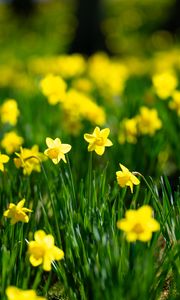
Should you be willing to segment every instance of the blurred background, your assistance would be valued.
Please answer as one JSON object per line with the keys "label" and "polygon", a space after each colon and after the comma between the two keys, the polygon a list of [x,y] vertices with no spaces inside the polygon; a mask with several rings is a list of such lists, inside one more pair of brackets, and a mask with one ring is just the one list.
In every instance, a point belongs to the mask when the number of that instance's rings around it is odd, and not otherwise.
{"label": "blurred background", "polygon": [[105,51],[112,55],[125,55],[129,54],[138,55],[144,54],[149,55],[155,50],[166,50],[178,43],[179,39],[180,17],[179,19],[180,3],[178,0],[115,0],[13,0],[0,0],[0,58],[1,62],[9,62],[15,58],[26,59],[30,56],[47,55],[78,52],[89,55],[99,50]]}

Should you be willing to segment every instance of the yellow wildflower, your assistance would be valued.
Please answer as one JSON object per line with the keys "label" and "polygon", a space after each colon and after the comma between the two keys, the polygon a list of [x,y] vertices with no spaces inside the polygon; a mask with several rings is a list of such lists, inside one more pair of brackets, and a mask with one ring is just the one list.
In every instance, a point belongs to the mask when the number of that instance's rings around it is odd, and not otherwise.
{"label": "yellow wildflower", "polygon": [[178,81],[176,76],[175,75],[172,71],[166,71],[166,72],[155,74],[152,79],[156,94],[162,99],[164,100],[168,98],[173,92],[177,86],[178,85]]}
{"label": "yellow wildflower", "polygon": [[13,286],[9,286],[6,290],[6,294],[8,298],[8,300],[46,300],[46,298],[38,296],[37,295],[35,291],[33,290],[22,290],[18,288]]}
{"label": "yellow wildflower", "polygon": [[122,187],[129,186],[132,194],[133,192],[133,185],[138,185],[140,183],[139,179],[124,166],[121,163],[120,166],[122,170],[123,171],[117,171],[116,173],[118,184]]}
{"label": "yellow wildflower", "polygon": [[43,268],[46,272],[51,270],[51,263],[55,260],[60,260],[64,258],[64,252],[60,249],[58,247],[54,246],[54,238],[51,234],[47,235],[46,234],[43,230],[37,230],[34,235],[35,241],[30,241],[28,245],[28,249],[30,262],[35,267],[40,265],[43,264]]}
{"label": "yellow wildflower", "polygon": [[91,81],[87,78],[77,78],[79,79],[75,79],[73,82],[73,87],[79,91],[86,93],[88,93],[92,91],[93,87],[93,82]]}
{"label": "yellow wildflower", "polygon": [[158,116],[157,110],[155,109],[150,109],[144,106],[140,108],[140,113],[137,117],[137,123],[139,131],[141,134],[145,134],[154,135],[155,132],[162,127],[162,123]]}
{"label": "yellow wildflower", "polygon": [[70,55],[62,55],[58,57],[56,62],[57,64],[58,70],[63,78],[70,78],[81,75],[85,70],[86,66],[86,64],[85,60],[81,54],[74,54]]}
{"label": "yellow wildflower", "polygon": [[89,75],[92,79],[97,85],[100,90],[101,91],[109,94],[113,96],[114,96],[118,95],[122,93],[125,85],[125,81],[127,80],[128,76],[128,72],[127,68],[124,64],[119,61],[114,61],[109,58],[106,54],[102,53],[96,53],[96,54],[90,57],[88,64],[88,69]]}
{"label": "yellow wildflower", "polygon": [[16,206],[14,203],[10,203],[8,209],[4,212],[3,216],[11,219],[11,224],[14,224],[20,221],[23,222],[28,223],[29,221],[29,216],[25,213],[30,212],[32,212],[32,210],[24,207],[25,199],[20,200]]}
{"label": "yellow wildflower", "polygon": [[14,126],[15,124],[16,126],[18,115],[19,117],[19,112],[18,108],[17,103],[14,99],[8,99],[1,105],[0,110],[0,115],[1,121],[4,125],[4,123],[8,123]]}
{"label": "yellow wildflower", "polygon": [[16,167],[19,168],[23,168],[23,174],[25,175],[29,175],[33,172],[32,171],[40,172],[41,170],[41,162],[47,158],[43,155],[43,154],[39,152],[39,147],[36,145],[35,145],[30,149],[20,147],[20,153],[16,153],[16,154],[18,157],[19,158],[14,158],[14,162]]}
{"label": "yellow wildflower", "polygon": [[96,104],[92,98],[85,94],[74,89],[70,89],[67,93],[66,101],[62,104],[65,113],[75,118],[83,118],[88,120],[93,123],[101,126],[105,123],[106,117],[104,109],[100,106]]}
{"label": "yellow wildflower", "polygon": [[158,231],[160,228],[159,222],[155,220],[152,216],[153,211],[151,207],[147,205],[145,205],[136,210],[128,210],[125,215],[125,218],[117,222],[117,227],[122,230],[125,231],[126,235],[126,239],[130,242],[134,242],[137,240],[139,240],[143,242],[146,242],[150,240],[152,236],[152,232]]}
{"label": "yellow wildflower", "polygon": [[132,118],[130,119],[125,119],[122,121],[119,135],[118,139],[120,144],[122,144],[126,142],[131,143],[133,144],[137,142],[138,129],[137,128],[137,120],[136,118]]}
{"label": "yellow wildflower", "polygon": [[8,154],[11,154],[17,150],[19,150],[19,149],[23,142],[24,141],[22,137],[17,135],[15,131],[10,131],[12,132],[5,133],[5,134],[1,142],[1,146],[5,149]]}
{"label": "yellow wildflower", "polygon": [[3,164],[8,162],[9,161],[9,157],[7,155],[3,154],[2,155],[0,151],[0,171],[4,172],[4,165]]}
{"label": "yellow wildflower", "polygon": [[65,98],[66,94],[66,90],[67,86],[64,80],[59,76],[55,76],[51,74],[50,74],[45,77],[45,78],[41,80],[40,84],[43,94],[48,98],[48,102],[52,105],[54,105],[58,103],[59,102],[63,102]]}
{"label": "yellow wildflower", "polygon": [[108,138],[109,132],[110,134],[110,130],[111,129],[107,128],[100,130],[100,128],[98,127],[96,127],[93,132],[92,134],[87,134],[89,133],[84,134],[84,139],[89,143],[88,150],[89,151],[94,151],[99,155],[103,155],[104,151],[105,151],[105,147],[109,147],[113,145],[111,141]]}
{"label": "yellow wildflower", "polygon": [[60,139],[58,138],[57,138],[54,140],[48,137],[46,139],[46,143],[48,147],[49,148],[45,150],[44,153],[46,155],[52,160],[54,164],[58,164],[59,163],[61,159],[66,163],[66,159],[64,154],[68,153],[71,149],[71,145],[67,144],[62,144]]}
{"label": "yellow wildflower", "polygon": [[172,95],[172,100],[169,104],[169,107],[177,112],[178,116],[180,116],[180,91],[175,91]]}

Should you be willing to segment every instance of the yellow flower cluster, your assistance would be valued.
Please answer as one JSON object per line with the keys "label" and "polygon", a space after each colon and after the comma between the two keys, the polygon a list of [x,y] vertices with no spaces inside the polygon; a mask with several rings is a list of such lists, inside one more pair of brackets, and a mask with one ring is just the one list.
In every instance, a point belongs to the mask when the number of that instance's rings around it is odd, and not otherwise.
{"label": "yellow flower cluster", "polygon": [[127,141],[129,143],[135,144],[137,141],[138,130],[137,125],[137,121],[136,117],[128,119],[126,118],[121,122],[120,131],[118,138],[120,144],[124,144]]}
{"label": "yellow flower cluster", "polygon": [[66,94],[66,90],[67,86],[64,80],[59,76],[55,76],[51,74],[50,74],[45,77],[45,78],[41,80],[40,84],[42,91],[43,94],[48,98],[48,102],[52,105],[54,105],[58,103],[58,102],[62,102],[65,100]]}
{"label": "yellow flower cluster", "polygon": [[178,84],[178,81],[176,76],[172,70],[168,70],[161,73],[155,74],[152,79],[154,88],[156,93],[158,96],[160,98],[164,100],[165,100],[172,95]]}
{"label": "yellow flower cluster", "polygon": [[123,92],[126,80],[127,80],[128,76],[128,71],[126,65],[118,61],[114,61],[110,60],[108,56],[102,53],[98,53],[100,54],[96,54],[89,59],[88,66],[88,73],[91,79],[95,82],[97,86],[100,90],[113,96],[115,96],[119,95]]}
{"label": "yellow flower cluster", "polygon": [[71,120],[72,117],[72,119],[76,118],[76,120],[81,120],[82,118],[88,120],[93,123],[98,125],[102,125],[106,122],[106,117],[104,109],[96,104],[90,97],[74,89],[70,89],[67,93],[66,101],[62,104],[62,106],[67,116],[68,114]]}
{"label": "yellow flower cluster", "polygon": [[8,123],[13,126],[15,126],[17,122],[17,119],[19,115],[19,110],[17,104],[17,102],[13,99],[8,99],[1,105],[0,110],[0,117],[1,121],[3,124]]}
{"label": "yellow flower cluster", "polygon": [[29,71],[35,74],[41,75],[45,75],[49,73],[51,73],[62,76],[64,78],[69,79],[69,78],[81,76],[84,72],[86,68],[86,62],[82,55],[78,54],[73,54],[71,55],[64,55],[48,57],[44,57],[34,58],[30,60],[28,65]]}
{"label": "yellow flower cluster", "polygon": [[148,107],[142,106],[140,109],[140,113],[133,118],[129,119],[125,119],[121,122],[120,126],[120,130],[118,138],[120,144],[121,143],[122,144],[126,142],[131,143],[136,143],[137,141],[137,137],[140,135],[148,135],[153,136],[157,130],[159,130],[162,126],[162,121],[159,119],[158,114],[156,109],[149,109]]}
{"label": "yellow flower cluster", "polygon": [[22,144],[24,140],[21,136],[17,135],[18,134],[14,131],[12,131],[5,133],[5,134],[1,142],[1,146],[5,149],[8,154],[11,154],[18,150],[19,150],[19,149]]}
{"label": "yellow flower cluster", "polygon": [[138,129],[140,133],[141,134],[146,135],[144,134],[154,135],[156,131],[160,129],[162,127],[162,123],[158,116],[157,110],[155,109],[150,109],[144,106],[140,108],[140,113],[137,117],[137,123]]}

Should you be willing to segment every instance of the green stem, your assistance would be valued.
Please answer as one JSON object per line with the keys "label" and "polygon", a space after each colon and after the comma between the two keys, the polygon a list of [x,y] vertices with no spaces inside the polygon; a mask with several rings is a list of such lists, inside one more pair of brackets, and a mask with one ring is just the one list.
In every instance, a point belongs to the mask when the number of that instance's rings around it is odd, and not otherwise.
{"label": "green stem", "polygon": [[72,193],[72,197],[74,201],[74,205],[76,206],[76,197],[75,188],[72,172],[70,162],[67,154],[67,158],[68,168],[70,178],[69,182],[71,189]]}
{"label": "green stem", "polygon": [[36,274],[35,280],[34,280],[33,284],[32,289],[36,290],[41,281],[42,273],[43,273],[43,269],[41,268],[39,268]]}
{"label": "green stem", "polygon": [[92,191],[92,153],[91,151],[89,161],[88,176],[88,198],[89,204],[91,203]]}
{"label": "green stem", "polygon": [[55,205],[54,200],[51,194],[51,190],[49,185],[49,181],[44,167],[41,162],[41,167],[43,171],[44,176],[47,183],[49,195],[51,202],[54,215],[55,223],[56,223],[57,233],[58,238],[60,245],[61,243],[61,237],[59,229],[59,224],[57,218],[57,211]]}
{"label": "green stem", "polygon": [[162,210],[160,205],[159,198],[155,193],[150,185],[146,179],[141,173],[137,172],[131,172],[135,175],[137,175],[141,177],[144,181],[151,193],[156,202],[158,210],[159,210],[159,211],[161,215]]}

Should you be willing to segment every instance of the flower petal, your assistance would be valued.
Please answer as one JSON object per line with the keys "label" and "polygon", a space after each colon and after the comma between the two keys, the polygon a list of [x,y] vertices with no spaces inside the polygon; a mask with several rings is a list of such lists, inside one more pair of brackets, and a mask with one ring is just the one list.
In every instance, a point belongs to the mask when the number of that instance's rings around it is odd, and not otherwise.
{"label": "flower petal", "polygon": [[54,140],[51,138],[47,137],[46,139],[46,143],[49,148],[53,148],[54,146]]}
{"label": "flower petal", "polygon": [[105,150],[105,147],[103,146],[96,146],[95,148],[95,152],[99,155],[101,156],[101,154],[102,156]]}

